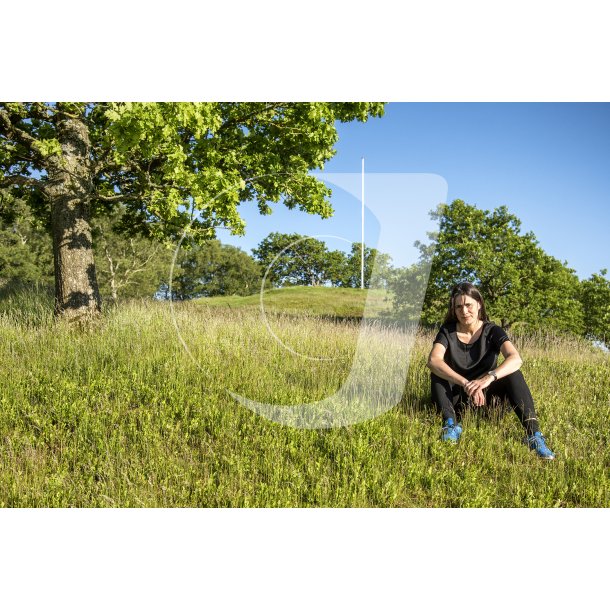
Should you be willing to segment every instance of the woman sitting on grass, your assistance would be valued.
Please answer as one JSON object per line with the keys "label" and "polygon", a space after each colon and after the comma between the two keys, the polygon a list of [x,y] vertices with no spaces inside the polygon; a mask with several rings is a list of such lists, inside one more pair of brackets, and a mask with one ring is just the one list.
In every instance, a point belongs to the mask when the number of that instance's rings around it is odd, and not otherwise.
{"label": "woman sitting on grass", "polygon": [[[515,411],[526,431],[525,443],[543,459],[554,459],[555,455],[546,445],[539,428],[531,393],[519,368],[522,362],[519,354],[502,328],[489,321],[482,296],[472,283],[462,282],[452,290],[447,316],[435,339],[428,361],[428,366],[431,370],[432,400],[443,415],[442,440],[457,443],[462,432],[456,412],[460,414],[465,404],[470,403],[476,406],[483,406],[494,398],[507,399]],[[500,351],[505,358],[501,365],[496,366]]]}

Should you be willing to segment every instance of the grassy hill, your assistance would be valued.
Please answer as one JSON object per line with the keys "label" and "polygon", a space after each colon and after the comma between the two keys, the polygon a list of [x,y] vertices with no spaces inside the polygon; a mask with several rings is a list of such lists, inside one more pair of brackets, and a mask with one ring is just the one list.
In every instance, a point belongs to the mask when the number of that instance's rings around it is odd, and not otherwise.
{"label": "grassy hill", "polygon": [[[265,291],[263,299],[265,311],[279,313],[309,315],[333,318],[361,318],[364,310],[365,303],[368,303],[368,314],[372,317],[378,316],[381,312],[391,310],[391,304],[387,291],[378,289],[366,289],[315,287],[298,286]],[[261,299],[260,293],[244,297],[236,296],[200,298],[199,303],[212,307],[236,309],[237,308],[260,308]]]}
{"label": "grassy hill", "polygon": [[[543,463],[521,443],[523,432],[513,412],[467,412],[462,439],[455,448],[439,442],[441,420],[430,404],[429,373],[424,365],[433,336],[422,332],[415,341],[401,401],[374,419],[343,427],[324,429],[294,428],[269,421],[237,402],[229,392],[279,406],[319,400],[334,394],[349,375],[361,325],[338,323],[330,318],[279,316],[272,320],[273,336],[253,307],[215,307],[209,302],[128,304],[108,312],[96,327],[81,332],[53,322],[44,304],[15,302],[0,309],[0,408],[0,506],[150,506],[350,506],[369,507],[434,506],[609,507],[610,431],[606,422],[610,395],[610,357],[582,341],[547,335],[518,340],[524,360],[523,371],[534,395],[543,431],[558,459]],[[392,340],[391,330],[380,328],[380,334],[371,340],[382,347]],[[308,308],[317,292],[297,289],[291,294],[306,294]]]}

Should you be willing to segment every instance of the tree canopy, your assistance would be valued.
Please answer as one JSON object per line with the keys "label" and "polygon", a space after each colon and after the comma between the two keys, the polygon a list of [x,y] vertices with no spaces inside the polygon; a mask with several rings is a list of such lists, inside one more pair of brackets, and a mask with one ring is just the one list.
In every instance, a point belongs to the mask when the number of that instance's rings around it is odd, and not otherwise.
{"label": "tree canopy", "polygon": [[240,249],[230,245],[222,244],[217,240],[209,240],[201,244],[196,244],[187,250],[182,250],[177,258],[172,281],[172,297],[180,300],[202,297],[209,297],[223,295],[232,295],[247,296],[260,290],[262,271],[259,265],[246,253]]}
{"label": "tree canopy", "polygon": [[584,326],[585,334],[591,338],[601,342],[610,348],[610,279],[606,277],[607,269],[602,269],[599,274],[594,273],[589,279],[585,280],[581,283],[581,300],[584,312]]}
{"label": "tree canopy", "polygon": [[297,285],[306,285],[317,286],[333,279],[330,274],[331,269],[335,270],[336,262],[335,257],[328,257],[329,253],[325,243],[317,239],[296,233],[288,234],[272,232],[252,251],[271,283],[276,286]]}
{"label": "tree canopy", "polygon": [[297,103],[271,102],[249,103],[4,103],[0,103],[0,188],[10,188],[27,202],[36,216],[44,220],[54,239],[56,312],[75,317],[96,313],[101,305],[92,250],[91,218],[111,211],[119,203],[125,207],[123,230],[159,239],[179,237],[186,230],[191,241],[213,239],[216,227],[225,226],[238,235],[246,228],[237,208],[244,202],[254,201],[263,215],[271,212],[270,203],[282,201],[287,206],[327,217],[332,213],[329,188],[308,172],[320,168],[333,156],[337,139],[336,122],[361,121],[383,114],[383,103]]}
{"label": "tree canopy", "polygon": [[[517,323],[532,328],[546,327],[579,333],[583,332],[583,313],[579,298],[579,281],[574,271],[543,251],[532,232],[521,234],[521,221],[503,206],[491,211],[481,210],[458,199],[449,204],[440,205],[431,215],[440,222],[438,232],[429,235],[431,241],[427,244],[417,242],[420,252],[419,263],[397,274],[392,284],[397,309],[414,310],[413,296],[421,297],[425,288],[422,321],[435,325],[444,319],[452,286],[461,281],[470,281],[479,287],[485,299],[488,313],[507,330]],[[430,272],[426,287],[424,271],[428,268]]]}
{"label": "tree canopy", "polygon": [[[315,286],[329,284],[335,287],[361,288],[361,243],[353,243],[349,256],[340,250],[329,250],[325,242],[312,237],[304,236],[297,233],[289,234],[273,232],[260,242],[257,248],[253,249],[253,255],[259,262],[264,272],[268,269],[268,278],[274,286],[299,285]],[[364,274],[365,288],[381,288],[390,271],[390,256],[365,245],[364,254]],[[371,279],[375,263],[377,264],[379,273],[375,280],[375,286],[371,285]]]}
{"label": "tree canopy", "polygon": [[53,258],[50,238],[40,223],[31,213],[27,205],[21,200],[12,196],[8,193],[0,191],[0,285],[7,288],[10,284],[15,287],[31,284],[47,285],[52,286],[53,280]]}
{"label": "tree canopy", "polygon": [[[377,289],[382,288],[386,288],[388,280],[393,272],[390,255],[369,247],[364,244],[364,287]],[[346,259],[346,264],[343,282],[339,285],[343,287],[359,288],[361,284],[362,244],[358,242],[354,242],[351,247],[351,251],[349,255]],[[373,271],[377,272],[373,278]]]}
{"label": "tree canopy", "polygon": [[152,298],[157,294],[161,286],[168,283],[175,248],[174,244],[158,241],[146,236],[126,234],[116,228],[124,222],[124,211],[121,207],[110,216],[100,216],[92,219],[92,233],[95,265],[101,296],[114,304],[120,300],[132,298]]}

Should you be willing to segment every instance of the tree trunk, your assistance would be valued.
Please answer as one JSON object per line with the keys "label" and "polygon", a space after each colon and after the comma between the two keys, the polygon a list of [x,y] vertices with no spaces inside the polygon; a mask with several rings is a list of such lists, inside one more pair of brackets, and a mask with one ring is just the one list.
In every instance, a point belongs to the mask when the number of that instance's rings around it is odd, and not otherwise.
{"label": "tree trunk", "polygon": [[47,194],[50,198],[55,272],[55,314],[69,320],[89,319],[98,315],[101,309],[101,301],[96,278],[91,231],[89,220],[89,202],[92,189],[92,180],[89,161],[89,137],[86,125],[78,118],[69,117],[58,122],[57,132],[62,151],[61,157],[57,156],[49,166]]}

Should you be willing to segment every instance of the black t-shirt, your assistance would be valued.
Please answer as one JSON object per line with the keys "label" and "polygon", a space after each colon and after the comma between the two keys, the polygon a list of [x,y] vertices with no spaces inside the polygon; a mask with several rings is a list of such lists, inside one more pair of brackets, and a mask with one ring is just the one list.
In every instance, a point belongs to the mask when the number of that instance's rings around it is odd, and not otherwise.
{"label": "black t-shirt", "polygon": [[440,343],[446,347],[444,361],[455,371],[469,380],[478,378],[496,368],[501,345],[510,338],[502,328],[491,322],[485,322],[477,340],[470,344],[464,343],[457,338],[457,322],[442,325],[433,343]]}

